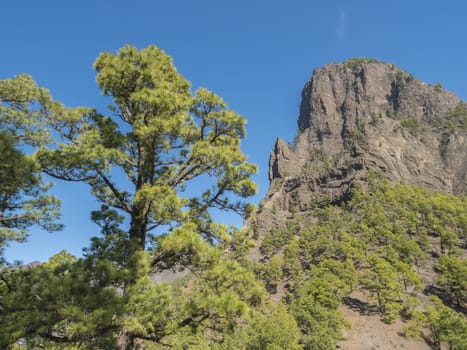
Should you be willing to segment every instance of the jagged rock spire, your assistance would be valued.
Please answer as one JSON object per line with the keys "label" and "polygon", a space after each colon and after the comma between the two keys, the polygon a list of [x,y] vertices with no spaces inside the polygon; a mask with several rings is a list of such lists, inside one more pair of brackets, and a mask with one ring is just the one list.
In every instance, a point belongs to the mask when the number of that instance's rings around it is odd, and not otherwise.
{"label": "jagged rock spire", "polygon": [[[365,180],[371,170],[378,171],[391,181],[423,186],[433,190],[456,193],[467,193],[467,138],[466,133],[467,107],[456,95],[443,89],[438,85],[431,85],[415,79],[412,75],[391,64],[369,59],[352,59],[340,64],[330,64],[314,70],[311,80],[306,83],[302,93],[302,99],[298,121],[299,134],[294,150],[279,138],[271,154],[269,175],[271,180],[278,179],[283,180],[281,204],[285,207],[307,208],[302,198],[328,199],[335,200],[344,197],[354,181]],[[277,185],[271,190],[277,191]]]}

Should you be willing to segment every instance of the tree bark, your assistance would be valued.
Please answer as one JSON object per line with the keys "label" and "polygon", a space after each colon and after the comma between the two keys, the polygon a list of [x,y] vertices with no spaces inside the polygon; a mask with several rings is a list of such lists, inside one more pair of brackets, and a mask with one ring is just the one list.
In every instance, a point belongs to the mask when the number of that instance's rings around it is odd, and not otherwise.
{"label": "tree bark", "polygon": [[132,350],[133,346],[133,342],[131,337],[129,333],[125,331],[122,331],[118,336],[116,347],[117,350]]}
{"label": "tree bark", "polygon": [[138,248],[144,251],[146,240],[146,234],[147,224],[146,219],[141,217],[141,214],[139,210],[135,209],[135,212],[132,213],[131,218],[129,234],[130,239],[134,242],[136,242]]}

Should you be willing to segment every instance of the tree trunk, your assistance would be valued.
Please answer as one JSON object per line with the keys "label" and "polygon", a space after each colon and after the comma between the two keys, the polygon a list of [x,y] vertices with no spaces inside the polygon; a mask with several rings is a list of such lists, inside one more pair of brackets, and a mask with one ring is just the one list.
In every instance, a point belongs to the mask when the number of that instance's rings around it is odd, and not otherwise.
{"label": "tree trunk", "polygon": [[134,208],[134,211],[131,216],[131,220],[129,234],[131,240],[136,243],[138,249],[144,250],[146,241],[146,237],[147,221],[143,212],[137,208]]}
{"label": "tree trunk", "polygon": [[116,347],[117,350],[132,350],[133,346],[132,345],[133,342],[131,337],[129,333],[125,331],[122,331],[118,336]]}
{"label": "tree trunk", "polygon": [[376,292],[377,300],[380,312],[380,313],[384,313],[384,307],[383,307],[381,299],[380,294],[379,292]]}

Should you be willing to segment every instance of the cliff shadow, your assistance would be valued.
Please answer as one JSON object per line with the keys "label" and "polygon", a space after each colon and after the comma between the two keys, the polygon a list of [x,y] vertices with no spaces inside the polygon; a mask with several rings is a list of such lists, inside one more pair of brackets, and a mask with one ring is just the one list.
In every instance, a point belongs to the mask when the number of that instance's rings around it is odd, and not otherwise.
{"label": "cliff shadow", "polygon": [[350,308],[350,309],[358,312],[362,315],[368,316],[373,315],[379,314],[379,307],[376,305],[372,305],[367,302],[359,300],[359,299],[348,296],[342,299],[343,304]]}

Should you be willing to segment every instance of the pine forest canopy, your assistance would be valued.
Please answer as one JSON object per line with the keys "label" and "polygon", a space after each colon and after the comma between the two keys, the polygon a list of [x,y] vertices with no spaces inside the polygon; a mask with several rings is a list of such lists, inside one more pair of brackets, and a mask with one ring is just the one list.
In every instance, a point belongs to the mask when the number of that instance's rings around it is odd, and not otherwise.
{"label": "pine forest canopy", "polygon": [[[230,239],[230,229],[213,221],[208,210],[212,208],[232,211],[244,215],[245,203],[232,201],[233,196],[247,197],[255,193],[256,186],[249,176],[256,172],[256,166],[248,163],[240,148],[240,141],[245,135],[245,120],[237,113],[229,109],[219,96],[203,88],[191,95],[189,82],[177,72],[170,57],[153,45],[140,51],[130,46],[124,46],[117,54],[103,53],[96,59],[97,82],[103,94],[112,97],[111,116],[106,116],[91,108],[68,108],[53,100],[47,90],[38,87],[27,74],[0,82],[0,118],[2,148],[9,150],[1,155],[7,159],[6,168],[2,167],[2,204],[0,215],[2,247],[12,240],[21,241],[25,239],[27,227],[37,224],[51,230],[60,228],[54,221],[57,217],[58,199],[42,194],[48,187],[39,176],[39,170],[53,178],[66,181],[83,182],[89,185],[93,194],[102,204],[102,209],[92,213],[92,219],[102,228],[103,238],[95,238],[87,253],[87,263],[109,264],[126,278],[106,276],[106,283],[123,288],[126,296],[137,281],[141,255],[149,240],[159,248],[150,263],[177,264],[183,260],[183,246],[187,247],[186,256],[209,248],[206,242],[216,242],[219,246]],[[209,185],[201,194],[183,197],[182,193],[188,193],[189,185],[200,178]],[[33,156],[24,156],[14,147],[23,145],[36,148]],[[161,227],[172,235],[155,237],[149,232]],[[46,329],[40,337],[54,339],[54,329]],[[121,230],[125,215],[129,220],[129,230]],[[2,343],[14,336],[14,332],[10,334],[3,334]],[[13,164],[25,166],[14,174],[6,174],[15,171]],[[99,277],[91,275],[87,281],[98,281]],[[17,183],[8,180],[8,176],[16,178]],[[11,285],[4,279],[8,291]],[[195,252],[190,245],[197,245]],[[68,262],[73,258],[63,257]]]}
{"label": "pine forest canopy", "polygon": [[[38,147],[34,155],[43,172],[57,179],[88,183],[95,197],[105,206],[127,214],[130,219],[129,239],[144,249],[149,232],[160,226],[182,226],[190,223],[207,238],[220,240],[219,231],[212,221],[208,210],[213,207],[243,213],[244,204],[232,202],[226,194],[231,193],[244,197],[254,194],[257,189],[249,177],[257,168],[248,162],[240,150],[240,140],[245,134],[243,117],[228,109],[222,99],[206,89],[199,89],[193,96],[190,92],[190,84],[176,70],[169,56],[153,46],[140,51],[127,45],[116,54],[104,53],[96,60],[97,81],[103,94],[112,97],[111,117],[105,116],[90,108],[67,108],[50,98],[45,90],[37,88],[28,76],[21,76],[2,82],[2,94],[10,94],[2,98],[2,129],[9,130],[25,143]],[[216,180],[198,197],[185,198],[180,195],[192,181],[206,174]],[[115,182],[112,176],[117,173],[124,173],[127,183]],[[37,105],[40,109],[28,109]]]}

